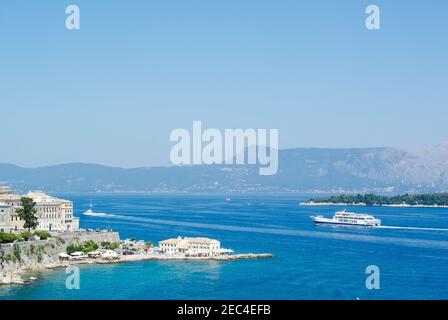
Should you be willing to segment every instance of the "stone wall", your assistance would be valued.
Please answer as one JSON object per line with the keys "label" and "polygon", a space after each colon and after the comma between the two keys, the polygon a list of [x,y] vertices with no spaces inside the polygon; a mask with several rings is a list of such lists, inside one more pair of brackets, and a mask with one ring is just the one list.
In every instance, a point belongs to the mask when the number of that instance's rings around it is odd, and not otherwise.
{"label": "stone wall", "polygon": [[84,233],[78,232],[56,238],[52,238],[45,240],[21,242],[10,244],[0,244],[0,274],[13,273],[21,271],[42,269],[57,265],[59,262],[59,254],[66,251],[67,246],[71,244],[79,244],[89,240],[92,240],[98,243],[105,241],[110,242],[119,242],[120,238],[118,232],[90,233]]}
{"label": "stone wall", "polygon": [[85,241],[92,240],[98,243],[105,241],[110,242],[118,242],[120,241],[119,234],[118,232],[74,232],[68,235],[60,237],[62,238],[71,241],[71,239],[76,240],[80,243],[87,242]]}

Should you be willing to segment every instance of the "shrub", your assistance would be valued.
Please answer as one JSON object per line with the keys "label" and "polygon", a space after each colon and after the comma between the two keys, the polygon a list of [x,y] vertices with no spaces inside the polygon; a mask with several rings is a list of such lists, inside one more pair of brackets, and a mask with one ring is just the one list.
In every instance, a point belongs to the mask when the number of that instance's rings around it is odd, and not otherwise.
{"label": "shrub", "polygon": [[92,240],[90,240],[85,243],[84,244],[84,250],[82,250],[84,253],[88,253],[97,250],[99,247],[99,245]]}
{"label": "shrub", "polygon": [[120,246],[120,244],[118,243],[112,243],[107,241],[103,241],[102,243],[101,241],[101,247],[108,250],[114,250],[119,248]]}
{"label": "shrub", "polygon": [[67,250],[67,254],[71,254],[75,252],[82,251],[83,251],[83,247],[81,245],[71,244],[67,247],[66,252]]}
{"label": "shrub", "polygon": [[83,244],[78,245],[74,244],[69,245],[66,250],[67,252],[67,254],[72,254],[72,253],[80,251],[86,254],[90,252],[92,252],[98,249],[99,247],[99,245],[93,241],[91,239]]}
{"label": "shrub", "polygon": [[25,231],[21,233],[20,236],[22,238],[27,241],[33,237],[33,233],[26,231]]}
{"label": "shrub", "polygon": [[35,233],[33,233],[41,239],[41,240],[45,240],[52,237],[50,233],[46,231],[35,231]]}
{"label": "shrub", "polygon": [[8,233],[0,232],[0,243],[11,243],[15,241],[19,241],[21,238],[21,237],[17,235],[12,233]]}
{"label": "shrub", "polygon": [[111,244],[111,243],[107,241],[103,241],[102,243],[101,241],[101,247],[106,248]]}
{"label": "shrub", "polygon": [[118,243],[110,243],[106,246],[104,247],[108,250],[115,250],[119,248],[120,246],[120,244]]}
{"label": "shrub", "polygon": [[16,257],[12,254],[9,254],[3,257],[3,261],[8,262],[17,262],[17,261]]}
{"label": "shrub", "polygon": [[15,244],[13,248],[13,254],[17,260],[17,261],[21,261],[21,253],[19,245]]}
{"label": "shrub", "polygon": [[38,251],[37,254],[37,259],[39,263],[42,263],[43,259],[43,253],[40,251]]}

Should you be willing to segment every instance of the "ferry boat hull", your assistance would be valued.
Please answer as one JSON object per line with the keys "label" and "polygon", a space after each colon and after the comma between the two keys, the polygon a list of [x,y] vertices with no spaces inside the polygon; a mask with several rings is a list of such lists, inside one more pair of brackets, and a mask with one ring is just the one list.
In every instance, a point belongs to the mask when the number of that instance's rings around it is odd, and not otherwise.
{"label": "ferry boat hull", "polygon": [[337,212],[333,218],[326,218],[322,216],[312,216],[311,218],[315,224],[330,224],[337,225],[358,226],[373,227],[377,227],[381,226],[381,220],[375,218],[369,215],[355,214],[343,211],[341,212]]}

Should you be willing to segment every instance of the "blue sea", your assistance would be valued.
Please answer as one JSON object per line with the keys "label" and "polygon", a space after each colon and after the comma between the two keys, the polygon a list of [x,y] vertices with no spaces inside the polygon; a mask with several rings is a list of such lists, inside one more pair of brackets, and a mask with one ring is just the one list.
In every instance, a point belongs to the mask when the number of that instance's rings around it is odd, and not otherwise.
{"label": "blue sea", "polygon": [[[372,214],[381,219],[387,228],[375,229],[327,226],[315,226],[308,217],[318,214],[330,216],[341,207],[310,207],[298,206],[303,197],[281,196],[235,196],[228,202],[224,196],[212,196],[101,194],[64,194],[59,196],[72,200],[75,206],[75,214],[81,218],[81,228],[109,228],[120,232],[122,238],[133,237],[154,242],[177,236],[208,237],[219,239],[224,247],[243,253],[272,253],[275,257],[271,259],[224,262],[173,262],[151,261],[122,264],[80,267],[80,290],[68,290],[65,285],[67,275],[63,269],[34,273],[38,279],[33,283],[25,286],[0,286],[0,299],[347,299],[448,299],[448,209],[436,208],[346,207],[352,211]],[[366,289],[366,268],[371,265],[378,266],[380,273],[380,290]],[[92,200],[95,212],[106,213],[106,216],[85,216],[81,213],[87,209]]]}

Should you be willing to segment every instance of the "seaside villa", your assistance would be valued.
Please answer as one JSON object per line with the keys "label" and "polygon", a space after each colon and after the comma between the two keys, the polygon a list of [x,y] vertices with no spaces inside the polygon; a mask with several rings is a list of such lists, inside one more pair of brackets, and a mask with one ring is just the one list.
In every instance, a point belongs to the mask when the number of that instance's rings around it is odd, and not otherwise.
{"label": "seaside villa", "polygon": [[[71,201],[52,197],[42,192],[31,192],[22,196],[32,198],[36,204],[37,215],[38,219],[38,225],[37,230],[54,231],[75,231],[79,230],[79,218],[73,217],[73,204]],[[21,207],[21,196],[12,193],[11,187],[0,187],[0,232],[9,232],[23,230],[23,226],[24,222],[20,219],[16,211]]]}
{"label": "seaside villa", "polygon": [[184,254],[190,256],[213,256],[218,255],[223,253],[221,249],[221,243],[217,240],[206,238],[185,238],[180,237],[176,238],[170,239],[159,242],[159,247],[161,252],[168,254]]}

